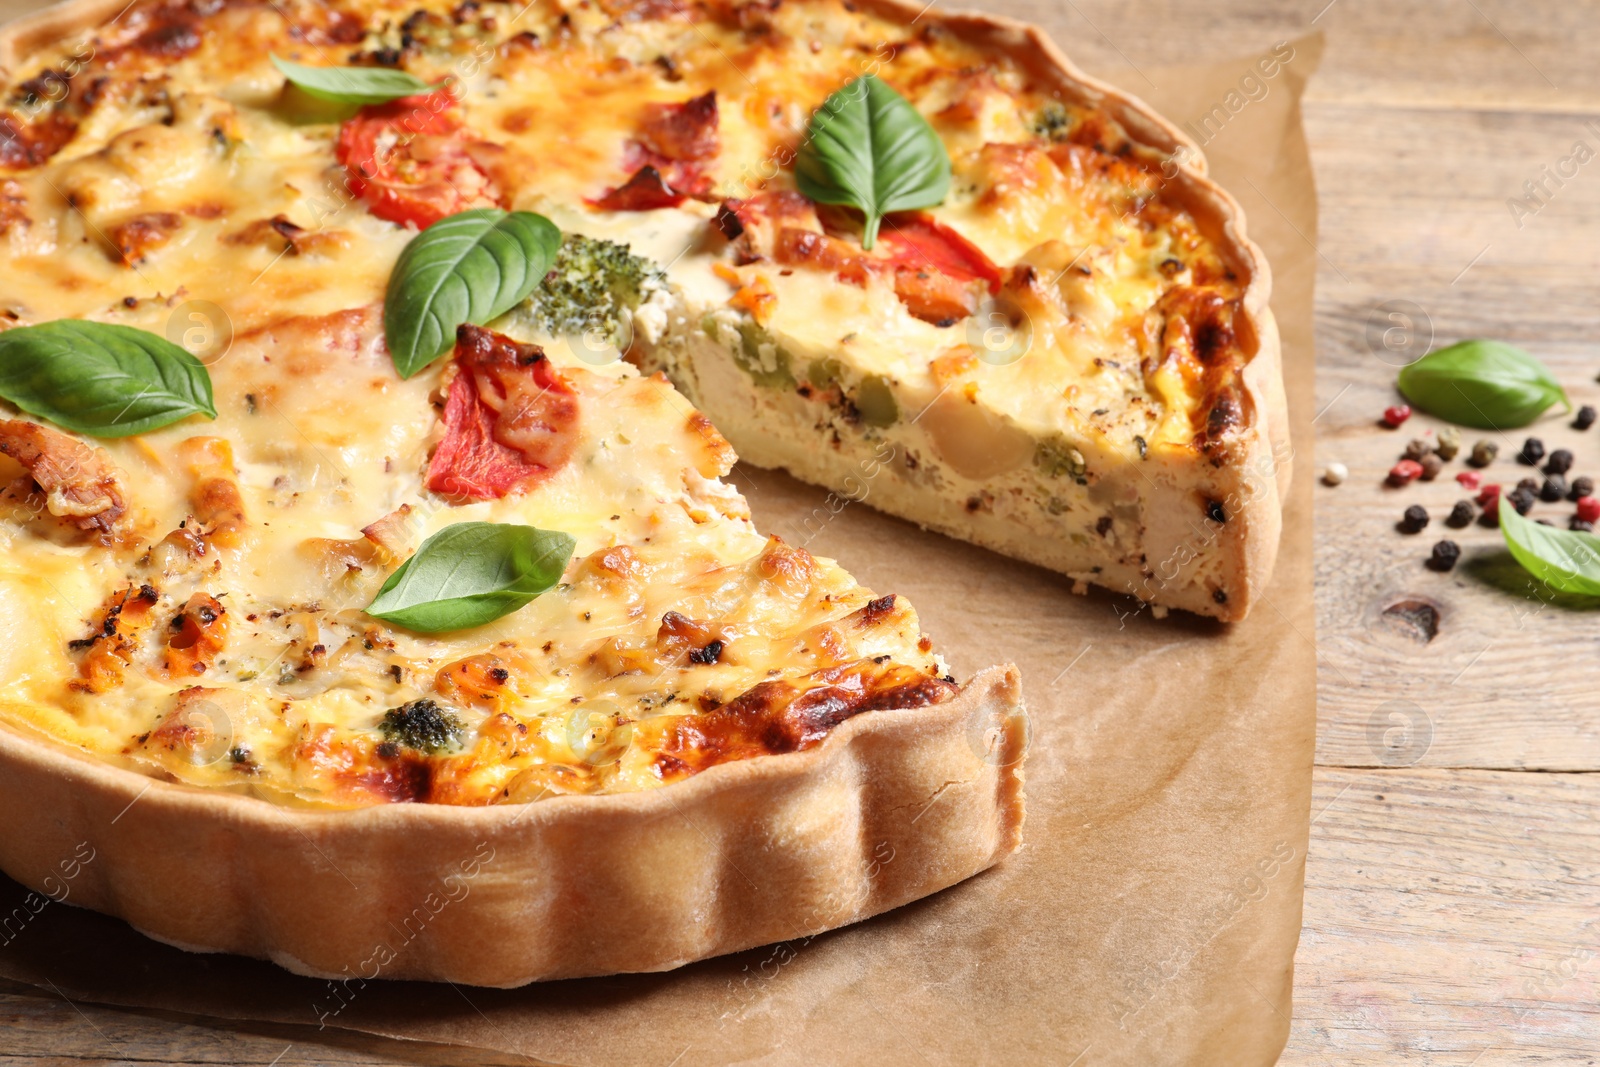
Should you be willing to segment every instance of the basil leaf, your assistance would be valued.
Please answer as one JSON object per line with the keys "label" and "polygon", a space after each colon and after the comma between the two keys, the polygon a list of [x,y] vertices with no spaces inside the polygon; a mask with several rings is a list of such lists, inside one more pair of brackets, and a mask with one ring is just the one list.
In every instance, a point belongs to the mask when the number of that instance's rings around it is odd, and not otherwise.
{"label": "basil leaf", "polygon": [[100,437],[123,437],[149,432],[197,413],[216,418],[210,377],[204,365],[190,352],[158,335],[128,326],[69,319],[0,331],[0,396],[22,410],[77,432]]}
{"label": "basil leaf", "polygon": [[387,579],[365,613],[413,630],[430,633],[467,629],[489,623],[517,610],[557,584],[576,545],[571,535],[526,526],[466,521],[450,525],[426,539],[412,556]]}
{"label": "basil leaf", "polygon": [[813,115],[794,167],[798,190],[816,202],[857,207],[865,214],[862,248],[873,248],[882,216],[890,212],[935,206],[945,199],[951,182],[951,164],[943,143],[921,114],[904,98],[873,74],[866,74],[833,93]]}
{"label": "basil leaf", "polygon": [[303,65],[271,55],[271,62],[293,84],[308,95],[327,101],[355,104],[376,104],[431,91],[440,86],[428,83],[403,70],[372,67],[320,67]]}
{"label": "basil leaf", "polygon": [[384,321],[386,340],[398,372],[406,379],[428,366],[453,345],[457,327],[467,322],[479,326],[503,314],[528,296],[548,272],[561,241],[560,231],[548,219],[536,214],[491,208],[468,210],[440,220],[412,239],[403,251],[390,278],[385,298]]}
{"label": "basil leaf", "polygon": [[1498,511],[1502,534],[1511,553],[1530,574],[1556,590],[1588,596],[1600,596],[1600,538],[1585,533],[1548,527],[1521,516],[1503,499]]}
{"label": "basil leaf", "polygon": [[1531,423],[1558,401],[1571,409],[1566,393],[1544,365],[1522,349],[1496,341],[1467,340],[1430,353],[1399,371],[1399,389],[1412,403],[1431,414],[1457,424],[1486,429],[1515,428]]}

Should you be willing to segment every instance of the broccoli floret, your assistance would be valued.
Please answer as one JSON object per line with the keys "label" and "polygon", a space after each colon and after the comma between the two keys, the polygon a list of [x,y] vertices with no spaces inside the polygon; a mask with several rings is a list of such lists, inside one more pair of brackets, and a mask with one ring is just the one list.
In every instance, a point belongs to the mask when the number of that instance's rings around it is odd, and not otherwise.
{"label": "broccoli floret", "polygon": [[1062,139],[1066,134],[1071,124],[1071,118],[1065,107],[1059,103],[1051,101],[1036,116],[1033,125],[1033,131],[1037,136],[1053,141]]}
{"label": "broccoli floret", "polygon": [[656,264],[631,252],[628,245],[566,233],[551,270],[529,298],[528,309],[535,327],[550,336],[569,336],[598,330],[608,343],[622,345],[626,340],[625,324],[631,314],[653,291],[665,286],[665,274]]}
{"label": "broccoli floret", "polygon": [[402,745],[421,752],[432,753],[460,746],[464,737],[464,729],[459,719],[432,699],[422,698],[387,711],[378,728],[389,743]]}

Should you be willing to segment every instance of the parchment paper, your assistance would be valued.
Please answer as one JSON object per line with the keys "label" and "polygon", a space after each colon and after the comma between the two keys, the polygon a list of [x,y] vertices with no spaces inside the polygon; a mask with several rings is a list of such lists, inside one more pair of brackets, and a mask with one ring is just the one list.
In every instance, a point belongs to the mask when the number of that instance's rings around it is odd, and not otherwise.
{"label": "parchment paper", "polygon": [[[1315,197],[1297,99],[1322,50],[1319,36],[1288,43],[1294,57],[1268,79],[1252,58],[1202,67],[1151,69],[1121,79],[1203,142],[1215,176],[1240,199],[1276,276],[1272,303],[1281,326],[1298,465],[1273,585],[1247,621],[1230,627],[1176,614],[1160,621],[1129,597],[1073,595],[1065,579],[911,527],[853,503],[812,537],[810,550],[840,559],[872,589],[908,595],[961,678],[997,660],[1020,665],[1031,713],[1025,848],[993,870],[941,894],[840,932],[693,965],[673,973],[541,984],[510,992],[379,981],[339,1000],[324,982],[294,977],[265,963],[223,956],[195,956],[148,941],[116,920],[39,899],[0,877],[0,917],[28,914],[0,928],[0,974],[79,999],[216,1017],[308,1025],[325,1024],[395,1037],[479,1046],[564,1065],[971,1063],[1246,1065],[1273,1063],[1288,1034],[1293,956],[1300,926],[1314,728],[1310,473]],[[805,541],[800,521],[822,502],[823,493],[782,476],[744,468],[737,477],[763,529]],[[4,0],[0,14],[35,5]]]}

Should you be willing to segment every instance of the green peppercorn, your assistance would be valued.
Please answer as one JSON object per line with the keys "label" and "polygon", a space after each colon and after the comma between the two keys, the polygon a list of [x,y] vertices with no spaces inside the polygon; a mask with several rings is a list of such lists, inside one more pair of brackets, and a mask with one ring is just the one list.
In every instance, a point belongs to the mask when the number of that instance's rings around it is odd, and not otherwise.
{"label": "green peppercorn", "polygon": [[1486,467],[1493,463],[1498,454],[1498,445],[1492,441],[1480,440],[1473,445],[1468,462],[1475,467],[1481,468]]}
{"label": "green peppercorn", "polygon": [[1442,460],[1447,461],[1452,459],[1459,453],[1461,445],[1460,431],[1454,427],[1445,427],[1439,431],[1438,442],[1435,448],[1435,452]]}

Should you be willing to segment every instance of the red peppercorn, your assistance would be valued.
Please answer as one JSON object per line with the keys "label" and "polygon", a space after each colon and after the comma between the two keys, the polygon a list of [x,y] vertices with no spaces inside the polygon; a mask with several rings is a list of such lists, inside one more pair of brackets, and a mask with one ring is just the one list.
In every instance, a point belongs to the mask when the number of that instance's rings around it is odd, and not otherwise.
{"label": "red peppercorn", "polygon": [[1498,484],[1489,484],[1484,486],[1475,501],[1482,507],[1488,507],[1492,501],[1497,501],[1502,487]]}
{"label": "red peppercorn", "polygon": [[1411,416],[1412,411],[1409,405],[1401,404],[1385,408],[1382,421],[1384,425],[1392,429],[1400,426]]}
{"label": "red peppercorn", "polygon": [[1578,518],[1584,521],[1592,523],[1600,521],[1600,499],[1593,496],[1587,496],[1579,499],[1576,503],[1576,509]]}
{"label": "red peppercorn", "polygon": [[1400,460],[1390,471],[1388,477],[1389,483],[1397,487],[1407,485],[1422,475],[1423,469],[1420,463],[1412,460]]}
{"label": "red peppercorn", "polygon": [[1470,490],[1474,490],[1479,488],[1481,481],[1481,476],[1479,472],[1470,470],[1461,472],[1456,475],[1456,479],[1463,488]]}

